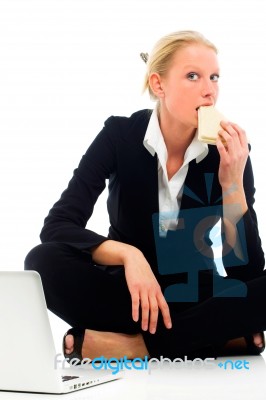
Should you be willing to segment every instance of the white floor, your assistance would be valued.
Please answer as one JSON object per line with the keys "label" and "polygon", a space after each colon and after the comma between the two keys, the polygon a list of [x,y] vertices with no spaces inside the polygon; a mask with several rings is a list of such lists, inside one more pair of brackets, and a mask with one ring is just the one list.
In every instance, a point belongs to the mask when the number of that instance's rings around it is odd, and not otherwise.
{"label": "white floor", "polygon": [[[148,399],[155,400],[159,399],[165,400],[180,399],[184,400],[197,399],[212,400],[229,399],[240,400],[251,399],[258,400],[266,398],[266,353],[259,356],[254,356],[223,358],[216,359],[212,368],[180,366],[176,367],[165,364],[159,370],[155,364],[151,366],[152,370],[134,370],[126,371],[124,378],[108,383],[79,391],[74,393],[59,396],[71,399],[95,399],[100,400],[105,399],[126,400],[133,399],[144,400]],[[49,314],[55,341],[56,350],[61,353],[61,343],[63,335],[69,326],[53,315]],[[0,392],[0,400],[11,400],[15,399],[19,400],[44,399],[55,399],[57,395],[16,393],[8,392]],[[238,363],[238,370],[235,366],[232,370],[232,363],[223,364],[228,358],[233,362],[238,360],[242,360],[242,364]],[[246,359],[246,369],[243,363]],[[217,366],[220,362],[224,365]]]}

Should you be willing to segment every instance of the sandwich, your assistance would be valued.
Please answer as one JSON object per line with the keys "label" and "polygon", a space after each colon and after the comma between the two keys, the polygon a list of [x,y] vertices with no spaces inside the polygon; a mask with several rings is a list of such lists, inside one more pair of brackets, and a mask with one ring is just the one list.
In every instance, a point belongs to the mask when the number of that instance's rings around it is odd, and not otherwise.
{"label": "sandwich", "polygon": [[198,139],[203,142],[210,144],[215,144],[217,139],[218,133],[222,128],[220,124],[221,121],[227,119],[213,106],[201,106],[198,110]]}

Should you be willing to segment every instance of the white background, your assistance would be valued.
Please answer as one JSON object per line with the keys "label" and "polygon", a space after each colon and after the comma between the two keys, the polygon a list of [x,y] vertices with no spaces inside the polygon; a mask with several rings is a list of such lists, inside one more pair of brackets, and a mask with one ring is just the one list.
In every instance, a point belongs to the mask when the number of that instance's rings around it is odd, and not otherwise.
{"label": "white background", "polygon": [[[39,234],[44,218],[67,184],[82,155],[110,115],[129,115],[138,109],[155,106],[147,96],[141,94],[145,65],[139,56],[139,52],[149,52],[156,41],[162,36],[173,31],[184,29],[198,30],[218,46],[221,69],[221,92],[217,107],[227,116],[246,129],[252,144],[252,157],[257,193],[256,207],[262,240],[266,244],[266,220],[264,206],[266,191],[264,166],[265,154],[265,102],[266,80],[265,66],[266,34],[266,0],[65,0],[0,0],[0,202],[0,237],[1,249],[0,270],[22,269],[24,259],[28,251],[39,242]],[[98,203],[89,227],[101,233],[107,233],[108,219],[105,210],[106,193]]]}

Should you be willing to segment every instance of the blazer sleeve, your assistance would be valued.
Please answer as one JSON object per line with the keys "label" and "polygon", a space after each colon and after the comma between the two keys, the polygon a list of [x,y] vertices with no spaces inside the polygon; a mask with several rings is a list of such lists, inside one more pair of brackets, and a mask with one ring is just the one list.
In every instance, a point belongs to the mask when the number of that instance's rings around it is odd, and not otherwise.
{"label": "blazer sleeve", "polygon": [[68,244],[79,250],[90,251],[91,248],[107,240],[107,237],[98,234],[86,228],[86,224],[91,216],[98,197],[102,192],[106,185],[106,181],[114,171],[116,167],[115,153],[115,149],[113,137],[118,126],[115,122],[115,117],[110,117],[105,123],[104,127],[94,140],[82,158],[69,183],[67,188],[62,194],[60,199],[54,205],[45,219],[43,227],[40,236],[42,242],[63,242]]}
{"label": "blazer sleeve", "polygon": [[246,281],[254,278],[260,275],[264,268],[265,263],[264,254],[258,229],[258,225],[256,213],[254,209],[255,195],[254,179],[250,157],[248,157],[244,173],[244,187],[248,208],[239,225],[238,230],[244,229],[244,239],[242,242],[242,247],[246,253],[247,257],[246,262],[244,265],[225,268],[228,276],[232,278],[240,279]]}

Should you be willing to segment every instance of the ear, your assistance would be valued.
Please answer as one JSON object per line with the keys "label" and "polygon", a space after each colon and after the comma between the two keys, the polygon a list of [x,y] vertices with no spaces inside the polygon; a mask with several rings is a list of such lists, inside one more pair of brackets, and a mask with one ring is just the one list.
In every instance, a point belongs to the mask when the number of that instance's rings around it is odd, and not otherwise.
{"label": "ear", "polygon": [[159,98],[163,98],[164,96],[164,92],[162,88],[162,80],[159,74],[158,73],[154,73],[150,75],[149,80],[149,84],[151,89],[155,96]]}

